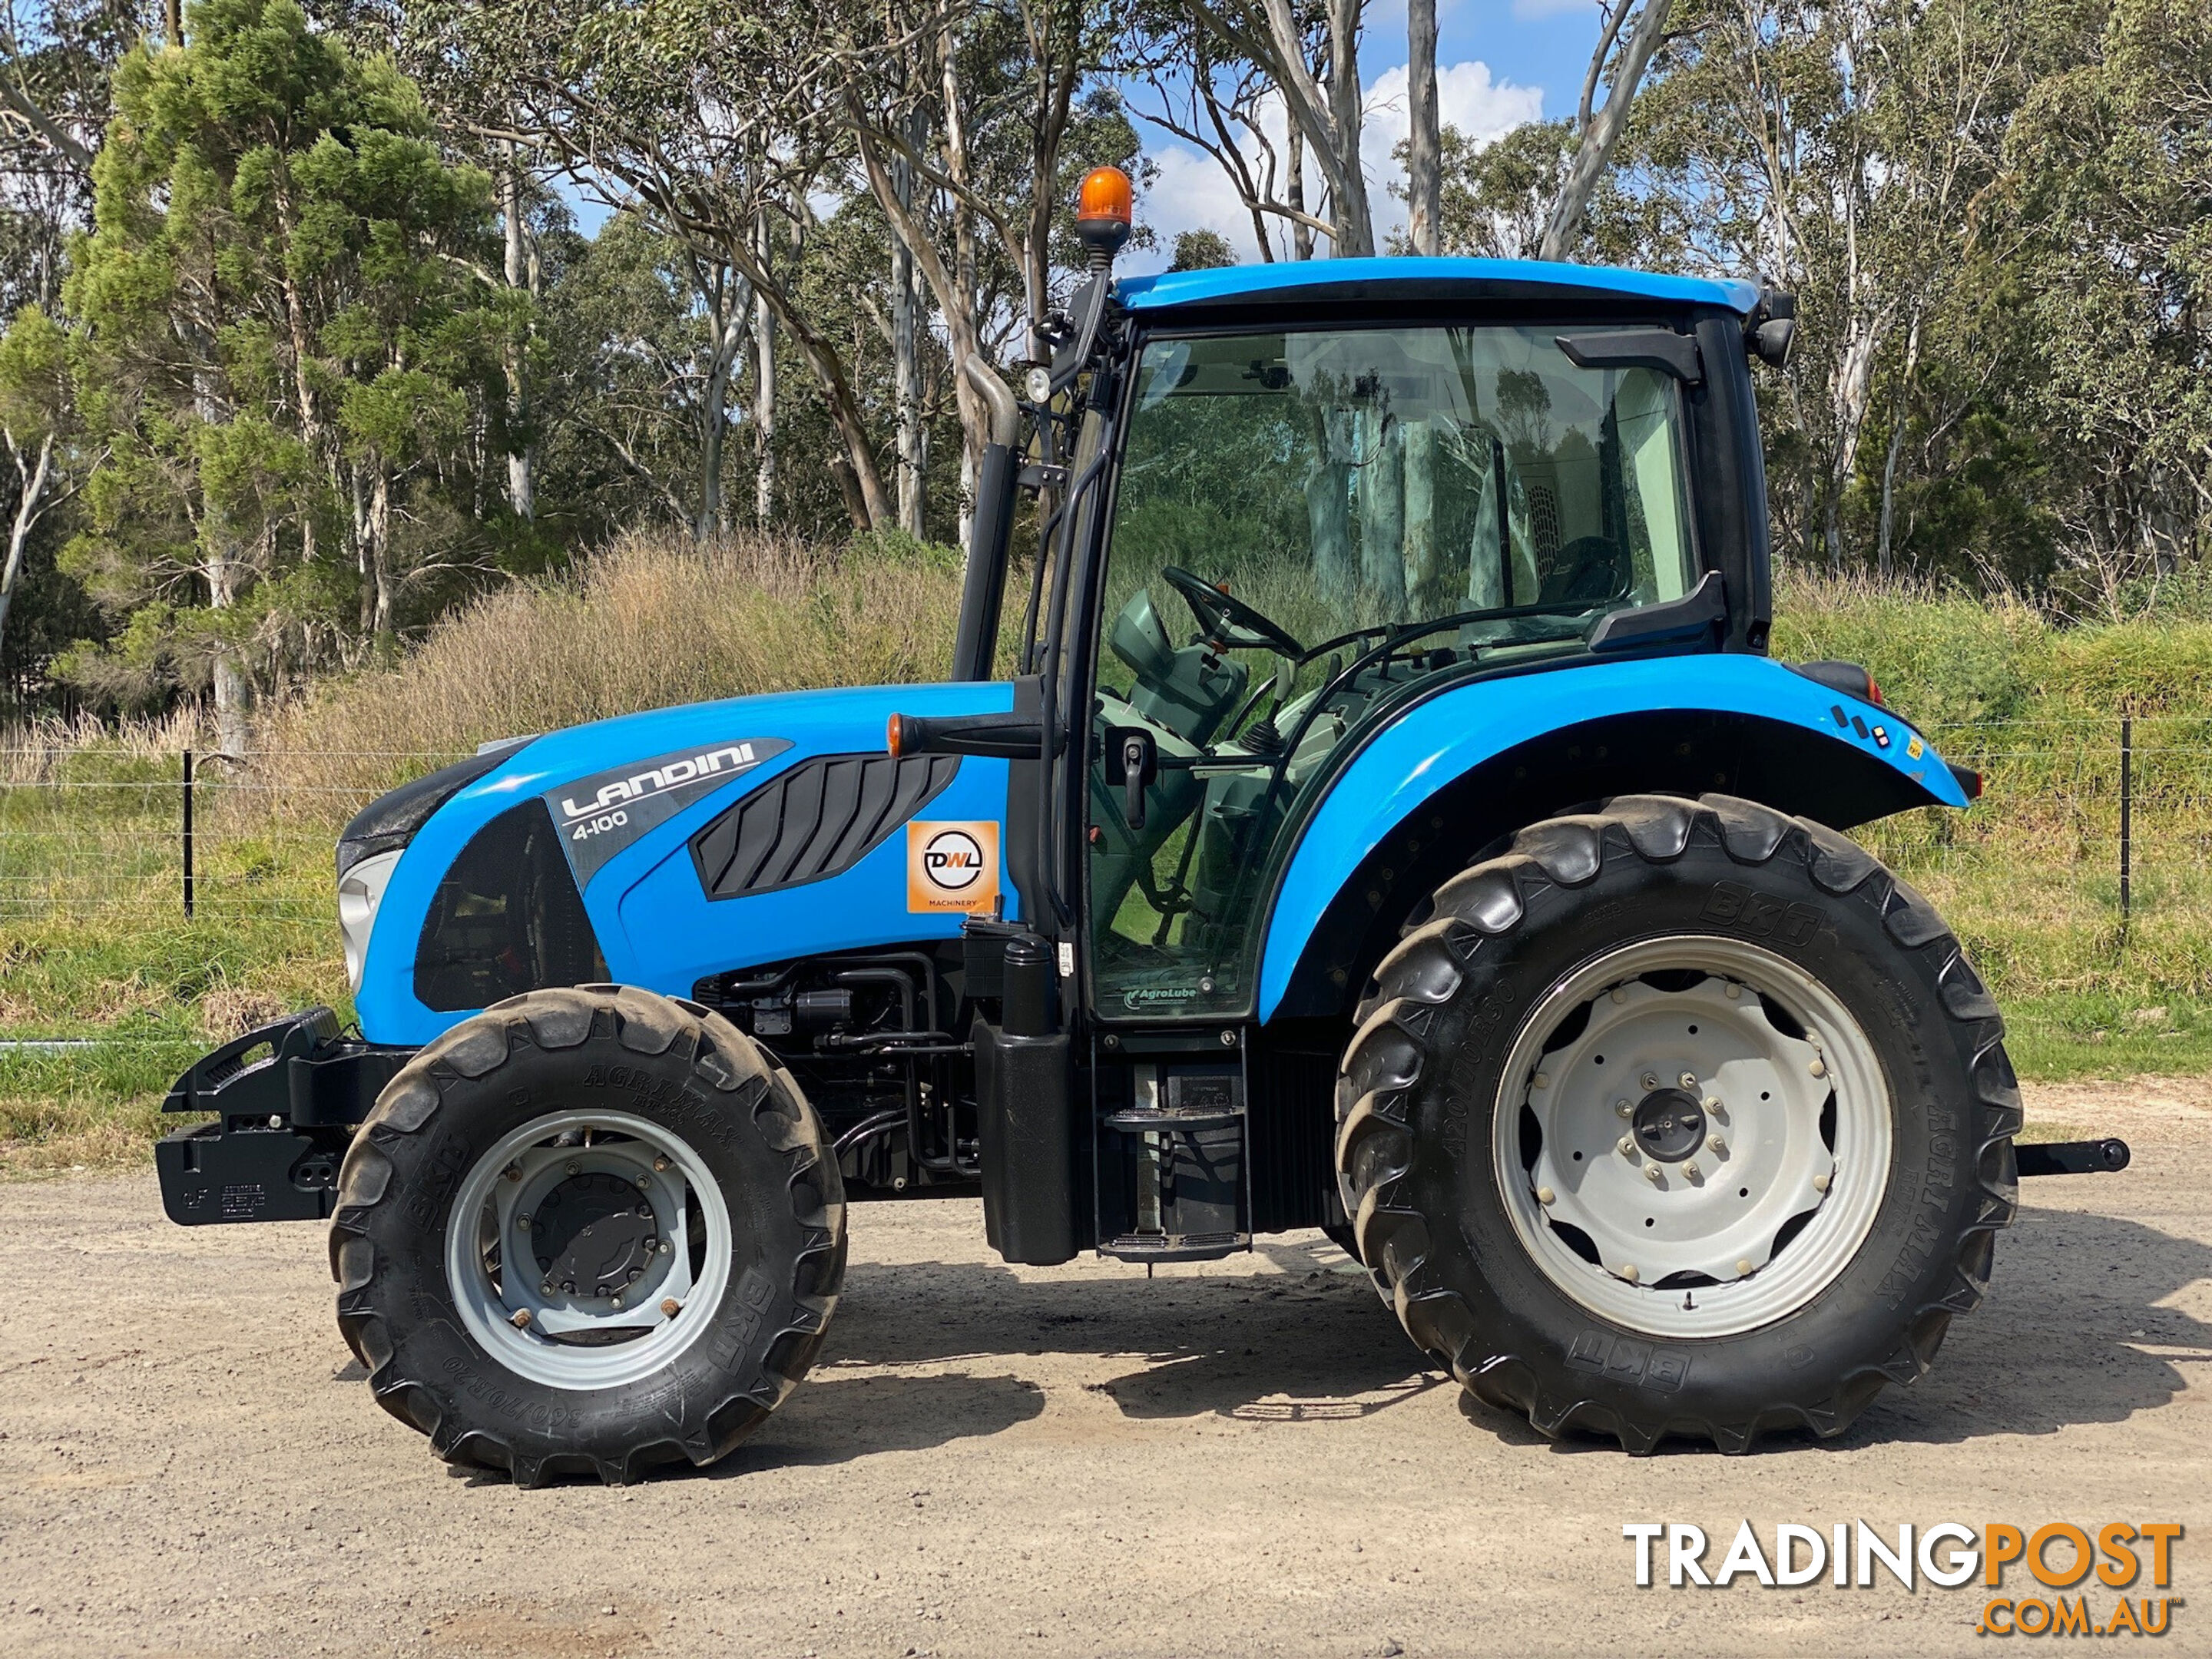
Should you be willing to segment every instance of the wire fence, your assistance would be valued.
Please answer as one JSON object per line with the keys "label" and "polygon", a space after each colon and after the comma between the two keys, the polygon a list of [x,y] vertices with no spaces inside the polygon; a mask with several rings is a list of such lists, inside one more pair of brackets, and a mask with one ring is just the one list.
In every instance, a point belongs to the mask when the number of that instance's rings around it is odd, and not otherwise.
{"label": "wire fence", "polygon": [[[339,829],[356,811],[401,780],[451,763],[458,754],[398,750],[261,752],[210,759],[189,749],[161,755],[0,749],[0,924],[136,917],[199,921],[250,921],[328,927],[333,916],[331,848]],[[303,781],[298,770],[316,780],[349,770],[363,774],[359,782]]]}
{"label": "wire fence", "polygon": [[[339,828],[359,808],[398,782],[457,759],[459,753],[400,749],[265,751],[210,760],[189,750],[159,753],[0,748],[0,925],[138,917],[328,927],[333,919],[332,845]],[[1924,734],[1944,758],[1984,775],[1984,798],[1972,814],[1910,814],[1861,832],[1877,852],[1911,876],[1964,878],[2006,872],[2069,885],[2080,904],[2125,922],[2139,905],[2179,885],[2212,896],[2212,714],[2010,719],[1929,726]]]}

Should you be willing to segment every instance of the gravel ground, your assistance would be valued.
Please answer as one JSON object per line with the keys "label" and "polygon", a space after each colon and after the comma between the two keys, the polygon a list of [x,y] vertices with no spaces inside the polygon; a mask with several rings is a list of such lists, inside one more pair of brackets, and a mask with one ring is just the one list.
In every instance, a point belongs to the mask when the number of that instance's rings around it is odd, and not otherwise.
{"label": "gravel ground", "polygon": [[[1781,1443],[1745,1459],[1686,1447],[1638,1462],[1592,1444],[1553,1446],[1428,1373],[1352,1265],[1316,1234],[1265,1240],[1255,1255],[1159,1273],[1094,1261],[1057,1270],[1010,1269],[988,1255],[972,1200],[856,1206],[848,1290],[815,1374],[762,1433],[720,1467],[617,1491],[574,1485],[532,1492],[447,1468],[374,1404],[334,1330],[321,1228],[303,1224],[185,1231],[164,1222],[150,1174],[0,1187],[0,1654],[621,1655],[1839,1653],[1968,1650],[1986,1590],[1876,1588],[1638,1589],[1624,1522],[1692,1521],[1714,1535],[1714,1566],[1741,1521],[1869,1523],[2182,1522],[2171,1595],[2212,1585],[2197,1531],[2211,1490],[2212,1189],[2191,1176],[2212,1141],[2212,1080],[2032,1090],[2032,1119],[2131,1139],[2137,1164],[2124,1176],[2030,1182],[2021,1224],[2001,1243],[1993,1297],[1954,1329],[1935,1374],[1910,1393],[1890,1392],[1838,1443]],[[2212,1652],[2212,1599],[2174,1608],[2167,1650]],[[2091,1609],[2104,1619],[2116,1595],[2092,1583]],[[2015,1567],[2007,1593],[2036,1591]]]}

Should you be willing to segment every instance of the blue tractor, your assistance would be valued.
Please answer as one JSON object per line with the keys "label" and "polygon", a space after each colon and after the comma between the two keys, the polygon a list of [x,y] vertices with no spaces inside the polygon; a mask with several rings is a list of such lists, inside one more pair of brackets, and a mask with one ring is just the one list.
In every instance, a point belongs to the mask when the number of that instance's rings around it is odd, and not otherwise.
{"label": "blue tractor", "polygon": [[[1089,284],[1039,330],[1022,398],[966,365],[991,411],[955,659],[946,684],[735,698],[504,742],[374,801],[337,844],[338,908],[361,1037],[317,1008],[228,1044],[179,1079],[169,1106],[216,1115],[159,1144],[166,1206],[181,1224],[328,1218],[339,1323],[381,1404],[454,1462],[624,1481],[658,1462],[717,1460],[778,1407],[817,1355],[845,1275],[848,1199],[978,1188],[988,1243],[1012,1263],[1195,1261],[1249,1249],[1256,1235],[1319,1227],[1358,1258],[1417,1346],[1486,1402],[1645,1453],[1670,1434],[1743,1450],[1770,1429],[1839,1433],[1887,1382],[1911,1382],[1984,1291],[2021,1170],[2118,1167],[2119,1143],[2027,1149],[1997,1007],[1941,917],[1842,831],[1913,807],[1965,807],[1979,789],[1849,665],[1771,660],[1768,534],[1752,364],[1782,361],[1795,328],[1789,296],[1754,284],[1528,263],[1401,258],[1113,278],[1127,187],[1094,180]],[[1022,491],[1036,492],[1036,556],[1009,557]]]}

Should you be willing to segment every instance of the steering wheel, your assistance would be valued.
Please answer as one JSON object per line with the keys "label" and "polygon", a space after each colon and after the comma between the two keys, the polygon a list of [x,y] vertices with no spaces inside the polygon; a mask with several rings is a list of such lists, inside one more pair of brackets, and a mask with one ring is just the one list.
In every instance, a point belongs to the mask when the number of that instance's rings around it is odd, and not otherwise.
{"label": "steering wheel", "polygon": [[1165,565],[1160,574],[1188,602],[1203,635],[1212,644],[1230,648],[1269,650],[1295,658],[1304,658],[1305,648],[1283,628],[1249,605],[1182,568]]}

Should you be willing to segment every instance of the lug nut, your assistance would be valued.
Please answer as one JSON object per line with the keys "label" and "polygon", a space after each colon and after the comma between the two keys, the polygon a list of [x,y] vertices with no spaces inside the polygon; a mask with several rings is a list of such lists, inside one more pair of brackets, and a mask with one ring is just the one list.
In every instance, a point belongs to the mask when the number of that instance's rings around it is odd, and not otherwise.
{"label": "lug nut", "polygon": [[531,1216],[526,1212],[517,1213],[514,1218],[516,1226],[520,1229],[527,1231],[531,1224]]}
{"label": "lug nut", "polygon": [[1827,1172],[1814,1176],[1812,1182],[1816,1191],[1826,1193],[1831,1186],[1832,1177]]}
{"label": "lug nut", "polygon": [[1717,1096],[1708,1096],[1704,1102],[1705,1109],[1708,1112],[1717,1114],[1725,1112],[1725,1103]]}
{"label": "lug nut", "polygon": [[1549,1206],[1555,1202],[1556,1194],[1553,1190],[1548,1187],[1543,1187],[1537,1189],[1536,1196],[1540,1203],[1545,1206]]}
{"label": "lug nut", "polygon": [[634,1283],[642,1277],[643,1268],[631,1268],[626,1277],[626,1283]]}
{"label": "lug nut", "polygon": [[1623,1136],[1618,1143],[1618,1150],[1626,1156],[1636,1157],[1636,1145],[1632,1136]]}
{"label": "lug nut", "polygon": [[660,1310],[664,1316],[672,1319],[681,1310],[681,1304],[672,1297],[663,1298],[659,1305]]}
{"label": "lug nut", "polygon": [[516,1329],[525,1329],[532,1322],[532,1313],[526,1307],[514,1311],[508,1322]]}
{"label": "lug nut", "polygon": [[1647,1072],[1642,1075],[1639,1080],[1642,1087],[1647,1091],[1657,1089],[1660,1085],[1660,1081],[1656,1074]]}
{"label": "lug nut", "polygon": [[552,1280],[547,1279],[541,1284],[540,1290],[543,1296],[550,1297],[556,1293],[556,1287]]}
{"label": "lug nut", "polygon": [[1625,1119],[1632,1116],[1633,1108],[1626,1099],[1619,1099],[1614,1103],[1614,1109],[1618,1115]]}
{"label": "lug nut", "polygon": [[1825,1076],[1827,1069],[1824,1059],[1817,1055],[1808,1064],[1808,1071],[1813,1077],[1819,1078]]}
{"label": "lug nut", "polygon": [[511,1163],[502,1170],[502,1178],[510,1182],[521,1180],[522,1172],[518,1164]]}
{"label": "lug nut", "polygon": [[1679,1080],[1680,1085],[1685,1091],[1695,1093],[1698,1087],[1698,1081],[1694,1073],[1686,1071],[1680,1074]]}
{"label": "lug nut", "polygon": [[580,1162],[574,1160],[568,1160],[564,1166],[565,1173],[572,1176],[578,1175],[581,1172]]}
{"label": "lug nut", "polygon": [[1620,1276],[1629,1282],[1633,1283],[1637,1282],[1639,1277],[1638,1268],[1633,1264],[1626,1264],[1620,1269]]}
{"label": "lug nut", "polygon": [[1684,1175],[1693,1181],[1700,1178],[1701,1172],[1695,1160],[1690,1160],[1683,1165]]}
{"label": "lug nut", "polygon": [[1659,1166],[1656,1164],[1646,1164],[1644,1167],[1644,1172],[1649,1181],[1656,1184],[1661,1182],[1662,1175]]}
{"label": "lug nut", "polygon": [[1541,1089],[1548,1086],[1549,1079],[1547,1074],[1539,1071],[1534,1076],[1533,1081],[1533,1087]]}
{"label": "lug nut", "polygon": [[616,1292],[611,1298],[612,1308],[620,1311],[624,1306],[624,1300],[623,1295],[619,1292]]}
{"label": "lug nut", "polygon": [[641,1175],[635,1178],[635,1185],[639,1189],[643,1190],[648,1189],[650,1186],[650,1176]]}
{"label": "lug nut", "polygon": [[655,1157],[652,1166],[655,1172],[664,1172],[672,1166],[670,1159],[664,1155]]}
{"label": "lug nut", "polygon": [[668,1241],[662,1241],[659,1247],[659,1254],[665,1255],[672,1254],[672,1247]]}
{"label": "lug nut", "polygon": [[1735,1265],[1739,1276],[1747,1275],[1753,1272],[1754,1264],[1748,1259],[1739,1259]]}
{"label": "lug nut", "polygon": [[1710,1150],[1717,1155],[1724,1155],[1728,1150],[1723,1137],[1717,1133],[1709,1137],[1707,1144]]}

